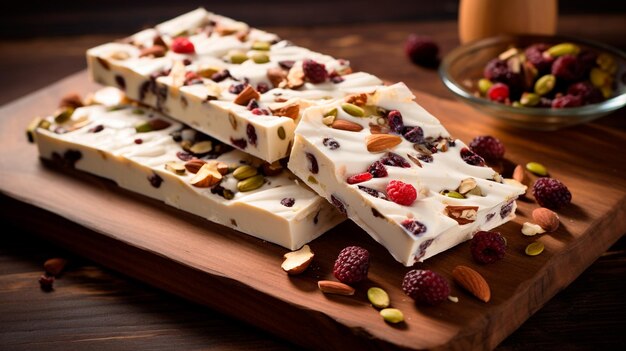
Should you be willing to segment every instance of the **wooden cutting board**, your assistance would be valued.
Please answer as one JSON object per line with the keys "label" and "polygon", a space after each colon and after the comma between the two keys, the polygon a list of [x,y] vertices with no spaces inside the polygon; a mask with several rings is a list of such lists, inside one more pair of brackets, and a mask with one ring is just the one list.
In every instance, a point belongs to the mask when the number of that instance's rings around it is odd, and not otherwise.
{"label": "wooden cutting board", "polygon": [[[346,221],[310,244],[317,257],[313,265],[301,276],[289,277],[280,268],[285,249],[220,226],[119,188],[112,182],[75,171],[61,170],[45,166],[38,158],[35,146],[27,143],[24,131],[32,116],[50,113],[64,93],[96,89],[88,80],[86,72],[80,72],[53,85],[31,94],[0,109],[0,135],[3,146],[0,150],[0,190],[4,196],[3,220],[15,222],[86,257],[130,276],[251,323],[308,348],[323,349],[492,349],[554,295],[572,281],[626,231],[626,158],[622,143],[626,141],[626,127],[615,117],[617,129],[596,123],[556,132],[523,131],[502,125],[462,104],[416,92],[417,101],[442,121],[453,135],[467,141],[476,135],[490,134],[502,139],[507,147],[507,159],[515,163],[540,162],[549,167],[551,175],[567,184],[573,195],[573,204],[560,211],[561,225],[557,232],[530,238],[521,235],[520,228],[537,205],[531,200],[519,200],[518,219],[499,228],[508,241],[508,252],[503,260],[488,266],[474,264],[466,243],[415,266],[435,270],[451,280],[451,269],[460,264],[471,266],[484,275],[492,290],[492,300],[485,305],[452,283],[452,295],[459,297],[459,303],[445,302],[437,307],[417,305],[401,292],[401,279],[409,269],[394,261],[390,255],[353,223]],[[357,293],[351,297],[324,295],[317,288],[318,279],[332,279],[332,264],[341,248],[355,244],[368,248],[372,258],[369,280],[357,286]],[[389,292],[393,306],[404,311],[406,322],[398,326],[386,324],[367,300],[366,291],[370,286],[380,286]],[[525,246],[537,239],[547,247],[541,255],[532,258],[524,254]]]}

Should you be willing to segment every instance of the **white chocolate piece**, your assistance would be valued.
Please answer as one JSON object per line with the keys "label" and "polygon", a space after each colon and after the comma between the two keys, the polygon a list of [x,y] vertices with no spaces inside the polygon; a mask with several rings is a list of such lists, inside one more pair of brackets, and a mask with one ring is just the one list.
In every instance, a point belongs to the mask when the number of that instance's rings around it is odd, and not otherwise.
{"label": "white chocolate piece", "polygon": [[[232,200],[215,193],[215,187],[194,187],[189,182],[195,175],[183,170],[183,174],[178,174],[166,168],[167,163],[176,162],[179,167],[185,163],[176,154],[182,150],[180,143],[174,141],[170,134],[181,129],[183,125],[151,110],[124,105],[118,109],[99,105],[77,108],[69,121],[57,125],[52,117],[46,118],[51,124],[49,130],[38,128],[35,133],[40,156],[45,159],[69,162],[72,156],[80,158],[73,164],[76,169],[97,175],[114,181],[121,187],[164,202],[169,205],[261,239],[280,245],[292,251],[316,238],[345,219],[333,207],[310,190],[296,183],[292,174],[286,168],[280,175],[264,177],[264,184],[258,189],[244,192],[238,191],[237,182],[232,173],[225,174],[218,185],[233,192]],[[233,150],[220,154],[215,160],[240,167],[243,163],[258,166],[263,162],[238,150]],[[168,122],[169,126],[164,129],[138,133],[135,127],[147,121],[157,119]],[[97,93],[93,98],[98,101],[114,101],[109,94]],[[280,201],[285,198],[292,198],[293,202],[290,207]],[[59,128],[72,131],[61,134],[55,132]],[[188,129],[183,134],[194,135],[195,131]],[[212,141],[214,149],[220,142]],[[210,161],[208,155],[200,158]],[[141,139],[140,145],[135,141]]]}
{"label": "white chocolate piece", "polygon": [[[397,110],[401,113],[404,126],[421,127],[424,139],[414,143],[392,130],[387,133],[401,137],[401,143],[382,152],[368,152],[366,140],[372,135],[370,128],[389,128],[386,116],[353,117],[341,108],[343,101],[335,101],[322,106],[309,107],[304,114],[296,130],[296,136],[288,167],[314,190],[344,211],[373,238],[387,248],[396,260],[407,266],[426,259],[471,238],[479,230],[489,230],[515,217],[516,199],[524,191],[518,187],[500,183],[501,178],[492,168],[468,164],[461,157],[461,150],[467,147],[459,140],[452,140],[440,122],[415,102],[412,93],[403,83],[387,87],[380,87],[374,94],[368,94],[366,111],[376,111],[371,106],[381,108],[388,111]],[[389,151],[401,156],[411,166],[407,168],[385,165],[388,176],[378,177],[356,184],[348,184],[347,177],[366,172],[371,164],[387,156]],[[413,186],[417,192],[417,198],[409,207],[386,199],[386,187],[391,180],[399,180]],[[331,128],[323,123],[324,115],[333,109],[338,109],[337,119],[355,123],[363,127],[360,132]],[[404,226],[403,221],[409,225],[412,221],[417,221],[426,228],[417,234]],[[461,199],[447,196],[441,192],[458,191],[466,193]],[[450,208],[446,206],[473,206],[478,210]],[[359,187],[370,188],[375,197]],[[472,191],[468,190],[474,182],[479,187]],[[459,190],[462,181],[469,178],[474,180],[464,182],[464,186]],[[431,151],[420,151],[420,144]],[[435,148],[430,158],[425,156]],[[456,220],[451,217],[463,217]],[[424,160],[419,161],[420,154]]]}
{"label": "white chocolate piece", "polygon": [[[87,51],[87,60],[90,73],[94,81],[106,85],[121,88],[129,98],[156,108],[175,119],[264,160],[271,162],[288,156],[299,115],[295,119],[276,115],[270,110],[278,102],[288,101],[300,105],[300,115],[307,106],[350,94],[355,89],[374,88],[383,82],[376,77],[366,73],[352,73],[348,61],[337,59],[296,46],[286,41],[280,41],[276,35],[252,28],[243,23],[208,12],[201,8],[131,36],[126,41],[104,44]],[[314,84],[305,80],[301,86],[290,88],[286,86],[274,87],[268,76],[268,70],[286,66],[284,62],[291,62],[294,72],[302,71],[302,61],[310,59],[325,65],[327,72],[340,76],[335,83],[328,79],[322,83]],[[153,46],[157,37],[169,47],[176,36],[183,34],[194,44],[195,53],[183,54],[168,50],[162,57],[142,56],[142,50]],[[269,91],[262,93],[257,102],[260,109],[266,111],[269,115],[257,115],[245,106],[234,103],[238,93],[234,87],[246,81],[254,88],[264,85]],[[199,77],[189,80],[186,75],[208,70],[219,71],[227,70],[230,76],[217,82],[207,77]],[[246,133],[247,125],[253,125],[258,133],[256,143],[251,143]],[[230,59],[233,51],[249,57],[244,63],[233,63]],[[255,55],[267,55],[269,62],[258,63],[254,61]],[[257,50],[252,47],[259,42],[267,43],[269,50]]]}

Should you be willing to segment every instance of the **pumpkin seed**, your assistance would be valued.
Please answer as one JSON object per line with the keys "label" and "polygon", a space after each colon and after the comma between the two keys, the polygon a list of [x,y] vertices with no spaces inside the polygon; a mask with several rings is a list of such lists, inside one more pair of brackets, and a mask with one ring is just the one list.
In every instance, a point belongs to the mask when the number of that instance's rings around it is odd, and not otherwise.
{"label": "pumpkin seed", "polygon": [[393,323],[399,323],[404,321],[404,317],[403,313],[399,309],[391,308],[386,308],[382,310],[381,309],[380,314],[386,322]]}
{"label": "pumpkin seed", "polygon": [[62,124],[68,121],[72,115],[75,109],[71,108],[64,108],[59,110],[58,110],[56,115],[55,115],[54,119],[56,124]]}
{"label": "pumpkin seed", "polygon": [[547,176],[548,174],[547,168],[541,164],[536,162],[530,162],[526,164],[526,169],[531,172],[537,175],[542,176]]}
{"label": "pumpkin seed", "polygon": [[530,256],[536,256],[542,253],[545,247],[543,243],[539,242],[535,242],[528,245],[525,250],[525,253]]}
{"label": "pumpkin seed", "polygon": [[478,81],[478,88],[481,95],[485,96],[493,84],[490,80],[483,78]]}
{"label": "pumpkin seed", "polygon": [[234,178],[238,180],[243,180],[254,176],[258,174],[258,169],[249,165],[243,165],[234,170],[233,173]]}
{"label": "pumpkin seed", "polygon": [[270,61],[269,57],[267,54],[261,53],[259,53],[252,56],[252,59],[255,63],[260,64],[266,63]]}
{"label": "pumpkin seed", "polygon": [[248,60],[248,56],[245,53],[241,52],[232,52],[230,55],[229,60],[230,58],[231,63],[236,64],[240,64]]}
{"label": "pumpkin seed", "polygon": [[526,93],[523,93],[520,99],[520,101],[521,105],[526,106],[536,106],[540,101],[540,97],[538,94],[525,92]]}
{"label": "pumpkin seed", "polygon": [[261,41],[257,41],[252,44],[252,48],[253,50],[266,51],[270,50],[271,45],[269,42]]}
{"label": "pumpkin seed", "polygon": [[349,103],[344,103],[340,106],[345,112],[352,116],[357,117],[364,117],[365,113],[365,111],[360,107],[356,105]]}
{"label": "pumpkin seed", "polygon": [[373,306],[377,308],[386,308],[390,305],[390,300],[388,295],[386,291],[378,287],[373,287],[368,289],[367,293],[368,299]]}
{"label": "pumpkin seed", "polygon": [[580,51],[580,47],[574,44],[570,43],[562,43],[553,46],[546,50],[546,51],[549,55],[553,57],[557,57],[565,55],[577,55]]}
{"label": "pumpkin seed", "polygon": [[284,127],[280,126],[277,130],[278,137],[282,140],[284,140],[286,136],[286,133]]}
{"label": "pumpkin seed", "polygon": [[263,175],[257,174],[257,175],[247,178],[238,182],[237,187],[240,192],[245,192],[254,190],[260,188],[264,183],[264,179]]}
{"label": "pumpkin seed", "polygon": [[551,74],[547,74],[538,79],[534,86],[534,90],[536,94],[540,95],[544,95],[550,92],[554,87],[556,83],[556,78],[555,76]]}

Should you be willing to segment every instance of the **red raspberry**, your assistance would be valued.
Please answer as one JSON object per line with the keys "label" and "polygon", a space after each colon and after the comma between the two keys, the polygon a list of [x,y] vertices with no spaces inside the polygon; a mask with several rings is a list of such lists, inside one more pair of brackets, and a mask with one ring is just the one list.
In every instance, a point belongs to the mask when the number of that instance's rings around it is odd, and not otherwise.
{"label": "red raspberry", "polygon": [[488,89],[487,93],[487,97],[491,100],[497,102],[504,103],[509,97],[509,88],[506,84],[500,83],[495,83]]}
{"label": "red raspberry", "polygon": [[476,261],[480,263],[487,264],[495,262],[503,258],[506,252],[506,242],[500,233],[487,231],[478,231],[471,240],[470,246],[471,254]]}
{"label": "red raspberry", "polygon": [[533,195],[539,204],[540,205],[555,210],[560,208],[570,203],[572,196],[569,190],[563,183],[556,179],[552,178],[547,178],[539,178],[534,184],[532,190]]}
{"label": "red raspberry", "polygon": [[525,54],[528,61],[541,73],[545,73],[549,72],[554,58],[548,55],[543,55],[543,52],[550,48],[550,45],[544,43],[540,43],[529,46],[525,51]]}
{"label": "red raspberry", "polygon": [[398,180],[391,180],[388,184],[386,188],[388,198],[392,201],[398,204],[402,205],[409,206],[416,200],[417,196],[417,192],[415,188],[411,185]]}
{"label": "red raspberry", "polygon": [[372,174],[368,172],[358,174],[354,175],[347,178],[347,183],[350,184],[355,184],[367,181],[372,179],[373,178]]}
{"label": "red raspberry", "polygon": [[450,294],[450,286],[446,279],[434,272],[429,270],[419,270],[415,269],[408,272],[405,276],[402,283],[402,288],[405,294],[419,302],[424,302],[433,305],[439,304],[447,299]]}
{"label": "red raspberry", "polygon": [[582,99],[582,104],[590,104],[602,102],[604,99],[601,91],[590,83],[585,81],[572,84],[568,87],[567,94],[570,95],[578,96]]}
{"label": "red raspberry", "polygon": [[405,45],[405,53],[412,62],[419,65],[428,66],[435,66],[438,62],[439,47],[430,37],[411,34],[408,38]]}
{"label": "red raspberry", "polygon": [[498,139],[492,136],[477,136],[471,141],[469,145],[470,149],[480,156],[489,161],[498,161],[502,159],[505,152],[505,148],[502,142]]}
{"label": "red raspberry", "polygon": [[193,44],[188,38],[183,37],[179,37],[174,39],[171,45],[171,50],[177,53],[188,54],[193,53],[195,52],[195,48]]}
{"label": "red raspberry", "polygon": [[325,65],[309,59],[304,60],[302,65],[304,73],[306,79],[312,83],[317,84],[322,83],[328,79],[328,73],[326,70]]}
{"label": "red raspberry", "polygon": [[551,107],[554,108],[558,108],[577,107],[581,106],[583,104],[582,97],[580,96],[567,94],[565,95],[556,97],[552,100]]}
{"label": "red raspberry", "polygon": [[333,270],[333,275],[340,281],[346,284],[351,284],[360,282],[366,279],[367,277],[369,266],[369,251],[363,248],[356,246],[350,246],[343,249],[339,254],[335,262]]}
{"label": "red raspberry", "polygon": [[581,79],[584,74],[585,67],[577,57],[572,55],[564,55],[557,58],[554,62],[552,66],[551,73],[558,79],[571,82],[576,81]]}

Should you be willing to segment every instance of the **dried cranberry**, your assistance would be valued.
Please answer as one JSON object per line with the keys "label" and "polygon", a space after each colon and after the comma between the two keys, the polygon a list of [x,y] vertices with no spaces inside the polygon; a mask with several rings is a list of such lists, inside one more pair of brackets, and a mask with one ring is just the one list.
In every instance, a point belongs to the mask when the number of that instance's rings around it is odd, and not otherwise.
{"label": "dried cranberry", "polygon": [[385,200],[389,200],[388,199],[385,193],[382,192],[371,188],[359,185],[358,184],[358,189],[376,198],[380,198]]}
{"label": "dried cranberry", "polygon": [[577,107],[582,105],[582,98],[579,96],[567,94],[562,96],[556,97],[552,100],[552,108],[560,108],[573,107]]}
{"label": "dried cranberry", "polygon": [[134,140],[134,143],[139,145],[143,143],[143,139],[139,138],[138,138]]}
{"label": "dried cranberry", "polygon": [[215,81],[216,82],[220,82],[228,78],[233,78],[228,70],[224,70],[216,73],[215,73],[211,76],[211,80]]}
{"label": "dried cranberry", "polygon": [[246,128],[246,132],[248,140],[248,141],[251,145],[256,146],[257,144],[257,136],[255,127],[251,124],[248,124]]}
{"label": "dried cranberry", "polygon": [[346,215],[347,213],[347,211],[344,203],[338,198],[334,195],[331,195],[331,202],[342,214]]}
{"label": "dried cranberry", "polygon": [[176,154],[176,155],[180,160],[184,161],[188,161],[194,158],[194,156],[187,152],[183,151],[178,151]]}
{"label": "dried cranberry", "polygon": [[472,151],[467,148],[463,148],[460,152],[461,157],[467,164],[477,166],[485,166],[485,162],[484,159]]}
{"label": "dried cranberry", "polygon": [[422,143],[424,140],[424,135],[423,130],[420,126],[417,126],[413,127],[404,127],[402,135],[408,141],[414,143]]}
{"label": "dried cranberry", "polygon": [[284,60],[278,62],[279,66],[284,69],[287,70],[291,69],[295,63],[295,61],[291,60]]}
{"label": "dried cranberry", "polygon": [[580,61],[575,56],[571,55],[564,55],[557,58],[553,64],[552,67],[551,73],[558,79],[571,82],[576,81],[581,79],[584,73],[584,68]]}
{"label": "dried cranberry", "polygon": [[38,280],[41,290],[46,291],[44,292],[49,292],[53,290],[53,284],[55,280],[54,276],[44,274],[43,273]]}
{"label": "dried cranberry", "polygon": [[409,168],[411,167],[410,163],[403,157],[395,153],[389,152],[381,160],[381,162],[385,165],[396,167]]}
{"label": "dried cranberry", "polygon": [[251,110],[255,109],[259,108],[259,105],[256,99],[251,99],[246,106],[248,110],[253,111]]}
{"label": "dried cranberry", "polygon": [[403,119],[401,113],[397,110],[391,110],[387,115],[387,119],[389,127],[392,131],[399,134],[403,132],[404,126]]}
{"label": "dried cranberry", "polygon": [[339,148],[340,146],[339,142],[333,138],[324,138],[323,141],[323,145],[330,149],[331,150],[335,150]]}
{"label": "dried cranberry", "polygon": [[385,177],[389,174],[388,173],[385,167],[381,161],[376,161],[369,166],[367,171],[372,174],[374,178],[380,178]]}
{"label": "dried cranberry", "polygon": [[63,157],[64,162],[67,167],[74,168],[76,163],[77,162],[82,158],[82,154],[80,151],[76,150],[71,150],[71,149],[64,152]]}
{"label": "dried cranberry", "polygon": [[520,94],[523,92],[525,85],[525,81],[521,74],[511,71],[506,61],[497,58],[490,61],[486,66],[484,72],[484,77],[494,82],[499,82],[507,85],[510,91],[511,95],[515,96]]}
{"label": "dried cranberry", "polygon": [[238,84],[232,84],[229,88],[229,92],[233,94],[237,95],[243,91],[248,84],[246,83],[240,83]]}
{"label": "dried cranberry", "polygon": [[305,155],[309,162],[309,171],[314,174],[317,174],[319,171],[319,166],[316,157],[311,153],[307,152]]}
{"label": "dried cranberry", "polygon": [[302,66],[304,73],[305,78],[312,83],[317,84],[322,83],[328,79],[328,72],[327,72],[324,64],[315,61],[310,59],[304,59]]}
{"label": "dried cranberry", "polygon": [[407,219],[402,222],[401,223],[404,228],[410,233],[414,235],[418,236],[423,233],[426,232],[427,228],[424,224],[416,220],[412,219]]}
{"label": "dried cranberry", "polygon": [[348,184],[355,184],[364,182],[372,179],[373,178],[372,174],[368,172],[363,173],[358,174],[348,177],[347,180],[346,180]]}
{"label": "dried cranberry", "polygon": [[264,82],[260,82],[257,86],[256,90],[261,94],[265,93],[270,90],[270,88],[268,84]]}
{"label": "dried cranberry", "polygon": [[420,154],[417,156],[418,160],[419,160],[426,163],[432,163],[433,161],[433,157],[432,155],[424,154]]}
{"label": "dried cranberry", "polygon": [[155,188],[159,188],[161,185],[163,181],[163,179],[157,174],[153,172],[152,174],[147,177],[147,178],[151,185]]}
{"label": "dried cranberry", "polygon": [[284,206],[287,207],[292,207],[295,203],[295,199],[290,197],[291,198],[283,198],[280,203]]}
{"label": "dried cranberry", "polygon": [[104,126],[100,124],[88,130],[88,132],[93,133],[97,133],[101,132],[104,128]]}
{"label": "dried cranberry", "polygon": [[247,145],[247,141],[244,139],[243,138],[239,139],[235,139],[231,137],[230,140],[231,144],[243,150],[244,149],[246,149]]}
{"label": "dried cranberry", "polygon": [[188,54],[193,53],[195,52],[195,48],[193,44],[188,38],[184,37],[176,37],[172,42],[171,46],[171,50],[177,53]]}
{"label": "dried cranberry", "polygon": [[514,203],[514,201],[511,201],[504,205],[503,205],[500,211],[500,217],[503,219],[510,215],[513,209]]}
{"label": "dried cranberry", "polygon": [[415,262],[418,262],[421,258],[425,256],[427,250],[434,240],[435,239],[427,239],[421,243],[415,256]]}
{"label": "dried cranberry", "polygon": [[435,66],[438,62],[439,47],[430,37],[413,34],[411,34],[408,38],[405,44],[405,53],[412,62],[416,64],[430,67]]}
{"label": "dried cranberry", "polygon": [[255,108],[251,110],[252,114],[257,115],[270,115],[270,112],[268,110],[260,108]]}
{"label": "dried cranberry", "polygon": [[510,92],[509,88],[506,84],[500,83],[494,83],[489,89],[487,93],[488,98],[493,101],[503,103],[509,98]]}
{"label": "dried cranberry", "polygon": [[529,46],[525,51],[525,55],[528,61],[537,69],[540,74],[549,72],[554,59],[548,55],[543,56],[543,52],[550,48],[549,44],[540,43]]}
{"label": "dried cranberry", "polygon": [[602,93],[599,89],[595,87],[589,82],[578,82],[570,85],[567,91],[567,95],[571,95],[580,96],[582,104],[591,104],[601,102],[604,100]]}
{"label": "dried cranberry", "polygon": [[125,90],[126,86],[126,83],[124,77],[121,76],[116,74],[114,78],[117,85],[120,89]]}
{"label": "dried cranberry", "polygon": [[341,76],[337,75],[330,77],[330,81],[335,84],[338,84],[344,81],[345,79]]}

